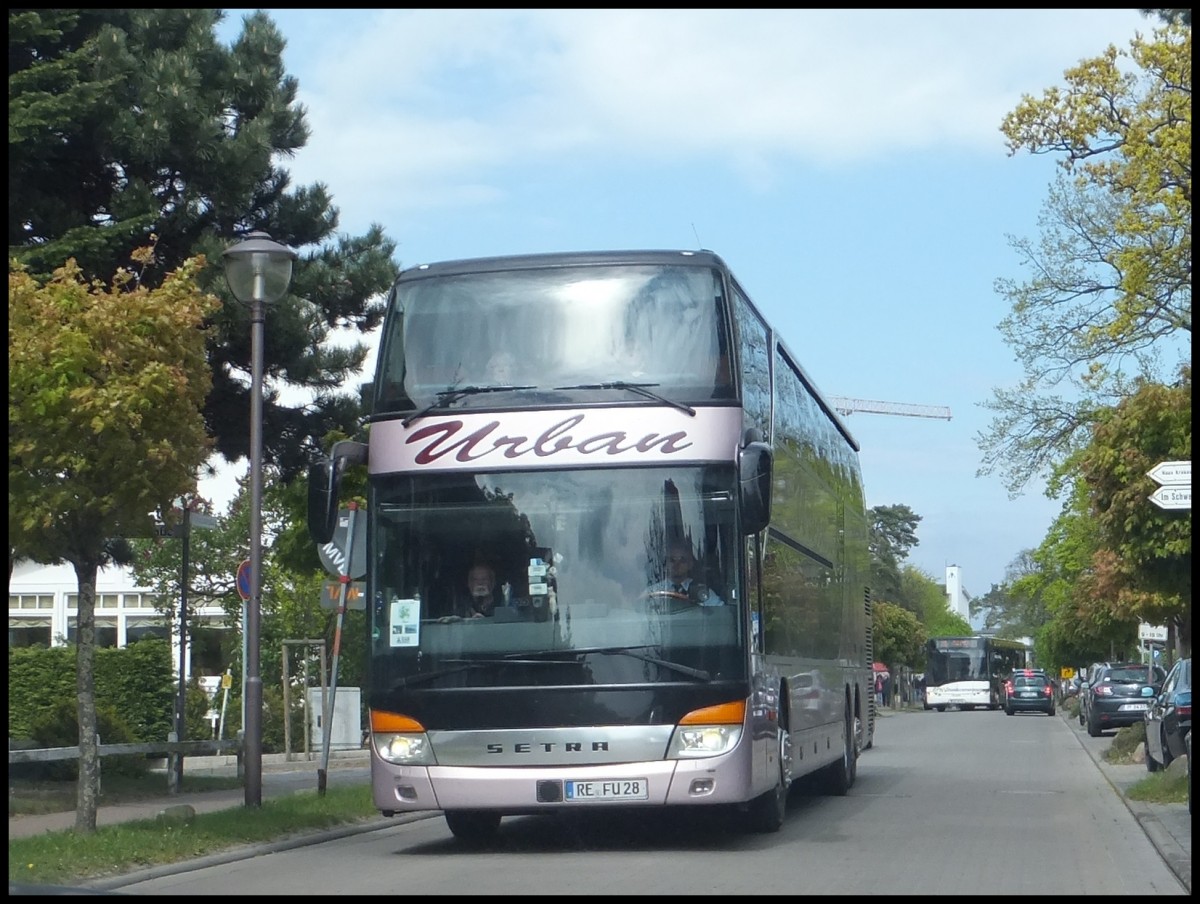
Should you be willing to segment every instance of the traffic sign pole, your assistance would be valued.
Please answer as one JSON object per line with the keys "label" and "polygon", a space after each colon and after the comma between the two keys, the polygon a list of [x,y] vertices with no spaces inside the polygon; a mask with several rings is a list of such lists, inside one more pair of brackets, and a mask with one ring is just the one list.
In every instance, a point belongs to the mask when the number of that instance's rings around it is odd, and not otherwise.
{"label": "traffic sign pole", "polygon": [[242,736],[244,742],[246,729],[246,698],[248,641],[246,629],[247,619],[247,604],[251,594],[250,577],[251,559],[245,559],[240,563],[236,573],[235,583],[242,602],[241,614],[242,622],[242,659],[241,682],[241,726]]}

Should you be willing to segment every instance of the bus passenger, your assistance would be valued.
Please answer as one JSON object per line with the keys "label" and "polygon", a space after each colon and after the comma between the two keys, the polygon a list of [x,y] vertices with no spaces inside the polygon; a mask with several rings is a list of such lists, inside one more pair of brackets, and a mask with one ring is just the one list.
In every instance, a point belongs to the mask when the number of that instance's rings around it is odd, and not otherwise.
{"label": "bus passenger", "polygon": [[698,579],[693,578],[696,561],[689,543],[682,540],[672,540],[668,546],[667,555],[667,578],[650,586],[646,593],[650,595],[667,595],[702,606],[718,606],[725,605],[723,599]]}
{"label": "bus passenger", "polygon": [[493,616],[498,601],[495,572],[491,565],[483,562],[477,562],[469,568],[466,579],[467,597],[458,613],[462,618],[483,618]]}
{"label": "bus passenger", "polygon": [[515,383],[516,358],[512,353],[506,350],[500,350],[493,355],[489,361],[487,375],[489,383],[497,385],[511,385]]}

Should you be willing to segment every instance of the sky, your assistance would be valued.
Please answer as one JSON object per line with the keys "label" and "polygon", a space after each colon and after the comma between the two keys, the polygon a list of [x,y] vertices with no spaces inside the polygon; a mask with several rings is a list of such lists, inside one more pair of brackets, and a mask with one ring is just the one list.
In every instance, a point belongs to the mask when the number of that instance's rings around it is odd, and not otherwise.
{"label": "sky", "polygon": [[[325,184],[339,213],[339,233],[358,236],[376,223],[396,245],[399,266],[466,257],[557,251],[706,248],[720,255],[825,395],[950,409],[950,420],[854,412],[845,421],[859,443],[867,506],[906,505],[921,519],[908,563],[941,584],[947,565],[958,565],[966,593],[977,598],[1002,581],[1018,555],[1039,545],[1061,507],[1037,480],[1012,498],[999,475],[980,476],[979,438],[994,418],[982,403],[1019,383],[1023,372],[997,329],[1009,306],[994,288],[997,278],[1029,278],[1010,240],[1039,237],[1039,218],[1058,165],[1056,157],[1008,153],[999,124],[1021,99],[1064,84],[1064,71],[1157,25],[1136,10],[452,10],[267,9],[285,39],[284,70],[297,79],[312,137],[284,166],[296,185]],[[245,461],[200,486],[221,510]],[[217,36],[231,43],[250,10],[228,9]]]}

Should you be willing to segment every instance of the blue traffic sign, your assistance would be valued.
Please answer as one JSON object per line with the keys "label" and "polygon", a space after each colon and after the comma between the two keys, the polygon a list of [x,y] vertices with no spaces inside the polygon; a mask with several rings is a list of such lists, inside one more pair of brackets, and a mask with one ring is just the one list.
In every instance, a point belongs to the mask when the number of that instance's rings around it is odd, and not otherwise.
{"label": "blue traffic sign", "polygon": [[238,568],[236,576],[236,585],[240,596],[243,601],[248,601],[251,596],[251,561],[248,559],[242,561]]}

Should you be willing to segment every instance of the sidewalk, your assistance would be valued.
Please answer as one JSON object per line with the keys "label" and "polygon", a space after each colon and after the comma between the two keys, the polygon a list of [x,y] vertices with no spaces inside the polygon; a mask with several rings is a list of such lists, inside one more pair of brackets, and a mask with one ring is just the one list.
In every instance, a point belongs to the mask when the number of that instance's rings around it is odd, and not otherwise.
{"label": "sidewalk", "polygon": [[1147,770],[1143,764],[1113,765],[1098,757],[1085,746],[1093,760],[1142,826],[1143,830],[1163,859],[1190,892],[1192,888],[1191,835],[1192,823],[1191,816],[1186,803],[1161,804],[1132,800],[1125,796],[1125,790],[1147,776]]}
{"label": "sidewalk", "polygon": [[[153,819],[166,807],[190,805],[197,814],[243,806],[245,802],[244,788],[167,795],[165,767],[154,770],[163,775],[164,792],[161,797],[131,803],[102,806],[97,811],[97,828],[143,819]],[[321,756],[313,753],[311,760],[305,760],[303,754],[294,754],[290,761],[282,754],[265,754],[263,758],[262,795],[264,799],[282,795],[306,788],[318,789]],[[9,816],[9,839],[28,837],[51,831],[74,829],[75,814],[72,810],[64,812]],[[326,776],[327,785],[344,784],[348,779],[368,784],[369,750],[331,751]],[[196,756],[185,758],[185,775],[237,775],[236,756]]]}

